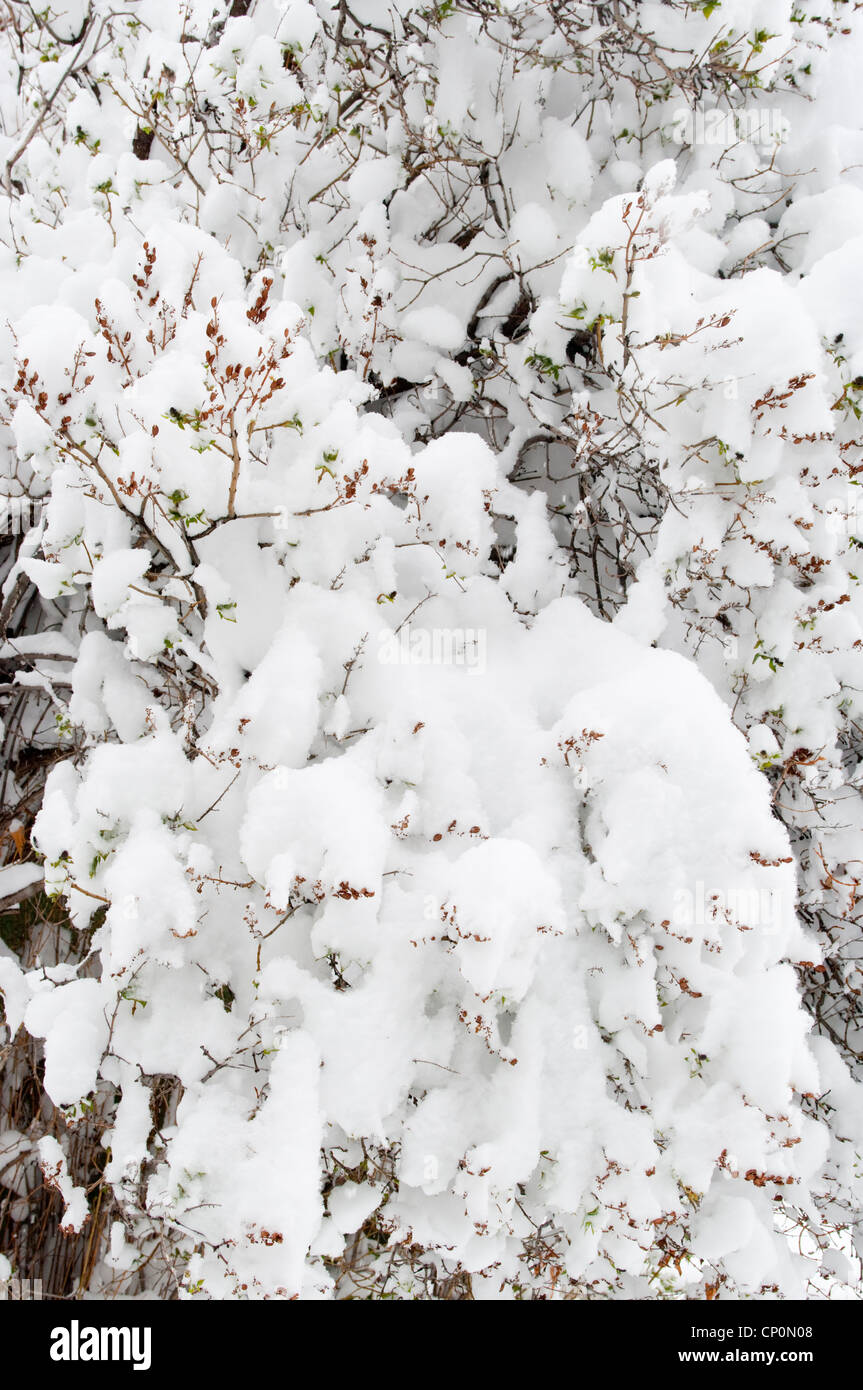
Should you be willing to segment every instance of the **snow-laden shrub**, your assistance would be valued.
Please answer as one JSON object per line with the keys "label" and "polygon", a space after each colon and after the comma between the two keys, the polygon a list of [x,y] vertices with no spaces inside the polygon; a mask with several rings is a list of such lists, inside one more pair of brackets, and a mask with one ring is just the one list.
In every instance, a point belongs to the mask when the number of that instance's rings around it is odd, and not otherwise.
{"label": "snow-laden shrub", "polygon": [[[856,924],[861,611],[847,498],[859,465],[855,304],[840,288],[851,277],[860,194],[847,125],[841,171],[804,99],[848,79],[838,25],[780,2],[502,7],[458,0],[418,13],[304,3],[164,6],[112,0],[7,25],[5,238],[0,379],[8,493],[41,501],[38,523],[10,545],[0,623],[15,677],[8,690],[11,844],[20,857],[26,828],[44,870],[45,910],[68,920],[0,962],[7,1029],[44,1044],[44,1091],[57,1113],[8,1132],[62,1195],[66,1230],[98,1229],[88,1286],[218,1297],[805,1296],[813,1278],[841,1274],[860,1208]],[[69,1158],[75,1134],[93,1135],[101,1156],[84,1175]]]}
{"label": "snow-laden shrub", "polygon": [[[495,512],[515,516],[518,571],[534,578],[550,565],[548,529],[478,436],[455,431],[412,454],[389,423],[356,411],[364,389],[314,362],[296,307],[231,285],[231,261],[203,235],[178,230],[144,245],[129,285],[109,263],[88,316],[81,277],[69,276],[63,311],[32,310],[16,327],[20,368],[11,423],[22,447],[38,433],[51,486],[39,558],[20,562],[47,597],[68,595],[70,639],[84,614],[68,719],[86,735],[86,752],[51,771],[34,831],[49,894],[63,894],[99,974],[38,968],[21,977],[6,963],[8,1023],[45,1039],[45,1088],[71,1121],[107,1089],[117,1093],[105,1169],[139,1249],[157,1229],[175,1250],[184,1286],[219,1294],[329,1291],[348,1236],[372,1221],[402,1293],[455,1269],[484,1277],[491,1287],[565,1281],[644,1288],[685,1257],[712,1282],[720,1271],[742,1289],[802,1287],[772,1203],[793,1186],[798,1203],[825,1153],[826,1133],[800,1106],[819,1084],[789,960],[816,953],[796,926],[792,860],[764,784],[709,684],[678,656],[646,649],[605,626],[575,597],[553,599],[525,624],[489,562]],[[171,1085],[170,1113],[154,1124],[149,1097],[157,1078]],[[454,643],[448,664],[429,644]]]}

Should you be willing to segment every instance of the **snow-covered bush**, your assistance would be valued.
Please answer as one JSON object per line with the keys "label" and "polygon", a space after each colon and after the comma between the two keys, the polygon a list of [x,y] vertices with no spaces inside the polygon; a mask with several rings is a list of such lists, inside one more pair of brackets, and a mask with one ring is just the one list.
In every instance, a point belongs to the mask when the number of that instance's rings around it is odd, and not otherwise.
{"label": "snow-covered bush", "polygon": [[804,1297],[855,1279],[861,1194],[859,845],[863,613],[855,567],[863,348],[855,295],[863,135],[845,111],[861,37],[842,3],[817,16],[783,0],[567,5],[451,0],[421,10],[362,2],[72,0],[41,12],[24,3],[3,19],[0,412],[9,530],[0,625],[5,743],[3,904],[0,974],[8,1038],[0,1178],[16,1199],[6,1248],[38,1272],[31,1194],[50,1187],[66,1288],[229,1298]]}

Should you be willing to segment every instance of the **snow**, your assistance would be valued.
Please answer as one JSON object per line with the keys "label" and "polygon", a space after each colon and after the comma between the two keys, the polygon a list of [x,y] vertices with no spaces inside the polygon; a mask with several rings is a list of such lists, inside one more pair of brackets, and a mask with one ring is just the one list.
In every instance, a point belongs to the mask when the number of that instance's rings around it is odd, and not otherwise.
{"label": "snow", "polygon": [[[862,29],[853,15],[832,35],[785,0],[731,0],[690,13],[647,0],[628,19],[652,44],[635,50],[620,21],[526,3],[389,12],[268,0],[234,16],[140,0],[135,19],[99,8],[100,51],[51,97],[55,40],[35,10],[1,40],[0,104],[9,154],[28,131],[0,199],[0,404],[6,495],[39,503],[39,516],[2,537],[5,845],[0,894],[8,903],[44,880],[52,926],[0,951],[5,1042],[23,1030],[44,1060],[44,1105],[27,1133],[2,1120],[0,1164],[58,1187],[70,1233],[93,1220],[77,1142],[93,1122],[117,1219],[93,1231],[92,1289],[234,1299],[438,1298],[451,1278],[478,1298],[682,1298],[858,1295],[860,1282],[859,863],[863,665],[859,484],[863,367],[859,278],[863,135],[854,102]],[[754,56],[760,80],[731,119],[720,77]],[[155,139],[137,129],[143,82]],[[84,4],[50,21],[74,34]]]}
{"label": "snow", "polygon": [[43,879],[43,871],[38,864],[26,863],[6,865],[0,869],[0,898],[14,901],[16,895],[21,893],[29,887]]}
{"label": "snow", "polygon": [[437,348],[455,351],[462,345],[464,334],[462,326],[454,314],[438,307],[423,309],[416,309],[405,314],[402,323],[406,335],[417,338],[421,341]]}
{"label": "snow", "polygon": [[512,220],[511,229],[511,236],[517,244],[523,257],[533,260],[541,260],[551,255],[556,248],[558,236],[553,218],[542,208],[535,203],[528,203],[518,210]]}

